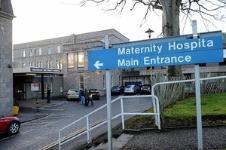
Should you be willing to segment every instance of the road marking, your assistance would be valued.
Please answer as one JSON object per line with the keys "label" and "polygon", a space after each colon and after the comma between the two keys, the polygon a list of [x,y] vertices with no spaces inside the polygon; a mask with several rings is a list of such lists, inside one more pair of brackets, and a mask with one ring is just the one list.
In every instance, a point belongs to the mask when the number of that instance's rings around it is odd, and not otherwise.
{"label": "road marking", "polygon": [[30,130],[24,132],[22,132],[19,134],[24,134],[28,133],[32,131],[34,131],[34,129]]}
{"label": "road marking", "polygon": [[48,115],[47,113],[47,116],[36,119],[26,122],[22,123],[24,125],[34,122],[38,120],[44,119],[50,116],[52,114]]}
{"label": "road marking", "polygon": [[43,110],[56,111],[64,111],[64,109],[57,109],[45,108],[39,108],[39,110]]}

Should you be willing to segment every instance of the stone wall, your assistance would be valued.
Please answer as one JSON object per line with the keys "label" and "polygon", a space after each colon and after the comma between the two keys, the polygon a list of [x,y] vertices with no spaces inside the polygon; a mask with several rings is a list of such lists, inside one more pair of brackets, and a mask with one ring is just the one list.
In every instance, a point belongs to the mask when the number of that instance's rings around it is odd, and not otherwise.
{"label": "stone wall", "polygon": [[1,12],[0,13],[0,116],[8,115],[11,114],[12,110],[13,102],[13,83],[12,64],[12,20],[7,18],[7,16]]}

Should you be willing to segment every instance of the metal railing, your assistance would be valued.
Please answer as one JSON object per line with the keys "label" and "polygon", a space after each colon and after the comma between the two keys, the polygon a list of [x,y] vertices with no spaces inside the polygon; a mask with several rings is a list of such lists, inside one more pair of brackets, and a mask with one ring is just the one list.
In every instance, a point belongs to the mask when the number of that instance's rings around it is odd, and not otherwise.
{"label": "metal railing", "polygon": [[[155,83],[152,87],[151,92],[153,96],[157,97],[155,94],[155,87],[159,85],[173,84],[178,83],[182,83],[193,82],[196,80],[194,79],[190,79],[188,80],[182,80],[170,81]],[[200,81],[210,80],[225,79],[226,77],[226,76],[219,76],[217,77],[212,77],[204,78],[200,78]],[[155,113],[156,111],[156,107],[153,107],[154,111]],[[155,115],[155,121],[158,119]],[[155,105],[157,105],[156,103]]]}
{"label": "metal railing", "polygon": [[[153,95],[146,95],[140,96],[142,95],[138,95],[134,96],[120,96],[110,102],[113,103],[120,100],[120,105],[121,113],[118,114],[112,117],[112,120],[117,118],[121,116],[122,126],[123,131],[125,128],[125,116],[128,115],[154,115],[156,120],[155,119],[155,123],[159,130],[160,128],[161,130],[160,115],[160,110],[159,101],[157,97]],[[92,126],[90,126],[90,116],[99,111],[107,107],[107,104],[105,104],[100,107],[86,115],[75,121],[60,129],[58,133],[58,142],[59,150],[61,150],[61,146],[66,143],[84,134],[88,135],[87,136],[87,143],[91,143],[91,139],[90,132],[95,129],[101,126],[106,123],[107,123],[107,120],[103,121],[102,121]],[[126,98],[131,98],[151,98],[154,110],[154,112],[152,113],[132,113],[124,112],[124,104],[123,99],[125,99]],[[86,124],[86,127],[80,130],[76,133],[75,133],[70,136],[66,137],[67,136],[62,137],[61,135],[63,131],[83,120],[85,120]]]}
{"label": "metal railing", "polygon": [[[183,80],[171,81],[163,82],[155,83],[152,87],[152,95],[156,96],[155,95],[155,92],[154,91],[155,87],[159,85],[169,84],[180,83],[193,82],[196,80],[194,79],[191,79],[187,80]],[[226,78],[226,76],[219,76],[217,77],[212,77],[204,78],[200,78],[200,81],[211,80],[222,79]]]}

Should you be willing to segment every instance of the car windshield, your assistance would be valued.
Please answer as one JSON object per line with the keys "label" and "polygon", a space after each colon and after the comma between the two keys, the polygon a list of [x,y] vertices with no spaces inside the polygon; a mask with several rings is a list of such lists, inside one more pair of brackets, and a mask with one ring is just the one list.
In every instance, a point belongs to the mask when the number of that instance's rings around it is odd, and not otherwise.
{"label": "car windshield", "polygon": [[90,89],[89,92],[98,92],[97,89]]}
{"label": "car windshield", "polygon": [[142,88],[149,88],[151,87],[147,85],[143,85]]}
{"label": "car windshield", "polygon": [[78,90],[76,89],[69,89],[69,91],[78,92]]}
{"label": "car windshield", "polygon": [[127,85],[126,88],[133,88],[135,86],[133,85]]}
{"label": "car windshield", "polygon": [[118,89],[120,87],[118,86],[113,86],[112,89]]}

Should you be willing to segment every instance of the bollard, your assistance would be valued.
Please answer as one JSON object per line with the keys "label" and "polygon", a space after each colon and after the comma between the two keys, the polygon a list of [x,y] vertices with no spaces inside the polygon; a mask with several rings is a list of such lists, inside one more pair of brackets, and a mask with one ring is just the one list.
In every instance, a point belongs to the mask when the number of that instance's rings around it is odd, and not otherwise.
{"label": "bollard", "polygon": [[50,103],[50,89],[47,89],[47,103]]}

